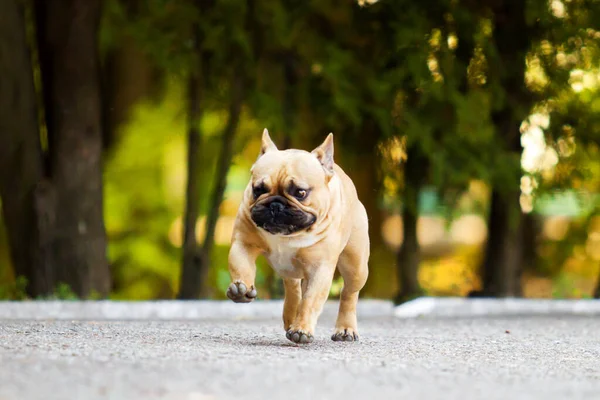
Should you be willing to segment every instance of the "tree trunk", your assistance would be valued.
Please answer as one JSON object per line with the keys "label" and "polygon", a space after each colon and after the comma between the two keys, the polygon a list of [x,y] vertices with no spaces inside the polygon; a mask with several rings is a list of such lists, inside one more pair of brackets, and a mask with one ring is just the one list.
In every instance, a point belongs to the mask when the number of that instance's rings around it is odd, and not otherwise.
{"label": "tree trunk", "polygon": [[98,28],[101,12],[101,0],[41,0],[35,4],[39,30],[38,35],[49,149],[49,172],[56,196],[56,212],[54,246],[57,282],[67,283],[78,296],[86,297],[93,293],[104,297],[110,292],[111,284],[106,252],[106,235],[103,216],[102,161],[102,141],[100,81],[97,41]]}
{"label": "tree trunk", "polygon": [[[506,98],[502,107],[492,114],[492,119],[495,126],[496,133],[504,147],[503,151],[513,160],[519,160],[522,152],[520,141],[520,124],[527,115],[532,104],[531,96],[528,92],[524,82],[526,63],[526,55],[534,36],[525,19],[525,3],[514,1],[498,1],[493,8],[493,22],[494,28],[493,37],[497,52],[489,54],[490,62],[490,79],[505,91]],[[482,270],[482,293],[475,292],[471,295],[498,296],[521,296],[521,279],[523,259],[523,215],[519,205],[521,169],[520,164],[506,168],[513,168],[514,172],[506,188],[493,188],[488,227],[489,235]]]}
{"label": "tree trunk", "polygon": [[427,169],[427,161],[418,149],[413,148],[408,150],[408,156],[404,168],[404,177],[405,187],[403,199],[404,204],[402,213],[403,229],[403,241],[400,249],[397,255],[397,263],[399,284],[400,290],[394,301],[398,304],[408,301],[417,297],[423,293],[418,280],[418,274],[420,262],[420,251],[417,234],[417,226],[419,213],[418,208],[419,195]]}
{"label": "tree trunk", "polygon": [[245,88],[245,84],[241,69],[242,68],[238,68],[235,73],[236,76],[233,81],[232,88],[232,97],[228,115],[228,120],[222,135],[222,147],[218,158],[214,185],[210,200],[209,207],[207,214],[205,236],[202,248],[202,252],[200,274],[200,295],[205,298],[208,294],[206,284],[206,280],[210,263],[210,259],[214,245],[214,236],[217,223],[220,214],[219,210],[223,199],[227,184],[227,179],[233,156],[233,147],[235,135],[239,122],[243,101]]}
{"label": "tree trunk", "polygon": [[492,190],[490,198],[489,210],[487,226],[488,226],[488,237],[486,242],[483,263],[480,271],[482,282],[482,288],[480,292],[473,292],[471,296],[492,296],[495,291],[494,284],[494,273],[496,265],[500,257],[501,249],[500,241],[502,237],[501,233],[506,221],[505,211],[501,205],[501,196],[496,190]]}
{"label": "tree trunk", "polygon": [[522,217],[522,234],[523,238],[522,243],[522,267],[523,271],[534,272],[536,271],[537,252],[537,243],[539,228],[537,221],[533,213],[524,213]]}
{"label": "tree trunk", "polygon": [[27,293],[30,297],[51,294],[54,284],[48,242],[48,231],[46,222],[52,222],[53,208],[45,189],[47,185],[43,182],[43,155],[41,146],[31,58],[26,37],[24,11],[17,0],[0,0],[0,76],[2,80],[0,84],[0,195],[2,199],[2,211],[7,230],[12,263],[17,277],[22,276],[28,280]]}
{"label": "tree trunk", "polygon": [[201,185],[200,160],[202,140],[200,129],[203,110],[201,106],[201,91],[203,87],[201,78],[203,71],[201,52],[201,39],[198,25],[193,25],[193,31],[194,49],[198,57],[198,64],[190,73],[188,85],[188,111],[187,115],[188,137],[187,179],[183,234],[182,263],[180,279],[180,287],[177,295],[177,299],[193,299],[199,297],[201,260],[202,255],[196,239],[196,226],[199,215],[199,209],[201,193],[200,189]]}
{"label": "tree trunk", "polygon": [[482,270],[482,292],[472,293],[472,296],[496,296],[501,297],[521,295],[521,287],[520,283],[522,258],[522,215],[518,200],[518,193],[512,193],[512,197],[493,189],[490,204],[490,213],[488,219],[489,232]]}
{"label": "tree trunk", "polygon": [[[524,233],[523,215],[519,203],[521,170],[514,166],[514,175],[508,187],[503,190],[493,187],[490,199],[488,222],[488,236],[483,263],[481,268],[482,284],[482,291],[475,291],[470,294],[471,297],[489,296],[502,297],[513,297],[522,295],[521,280],[523,261],[523,249]],[[521,149],[519,128],[521,121],[513,117],[513,111],[508,107],[493,115],[493,120],[500,135],[507,140],[508,145],[505,151],[512,154],[515,159],[520,159]]]}
{"label": "tree trunk", "polygon": [[[219,215],[219,210],[227,184],[227,178],[233,155],[233,143],[240,117],[243,100],[244,85],[241,72],[237,71],[233,84],[231,101],[228,120],[222,135],[222,146],[217,163],[214,188],[211,194],[206,223],[205,236],[202,247],[198,248],[195,239],[195,222],[198,216],[199,197],[197,188],[198,150],[199,135],[196,122],[190,130],[189,142],[190,148],[188,158],[188,180],[184,248],[184,262],[182,269],[181,284],[178,299],[192,299],[207,296],[206,280],[210,263],[210,257],[214,243],[214,235]],[[193,106],[199,100],[190,94],[190,115],[199,115],[199,109],[193,110]]]}
{"label": "tree trunk", "polygon": [[[514,174],[508,187],[503,190],[494,187],[491,192],[488,220],[488,235],[483,262],[481,267],[482,287],[481,291],[474,291],[470,293],[471,297],[491,296],[504,297],[513,297],[522,295],[521,279],[524,257],[523,249],[526,232],[519,200],[520,194],[520,187],[521,169],[513,166]],[[500,135],[507,140],[508,144],[506,150],[515,159],[520,159],[521,149],[519,127],[522,121],[513,117],[513,111],[508,107],[493,115],[493,120]]]}
{"label": "tree trunk", "polygon": [[196,240],[196,224],[199,215],[200,193],[200,179],[199,162],[201,142],[200,123],[202,112],[200,102],[200,84],[199,73],[192,73],[188,85],[188,145],[186,203],[184,225],[183,257],[179,292],[177,298],[182,299],[191,299],[198,298],[200,293],[201,271],[202,264],[201,259],[202,255]]}

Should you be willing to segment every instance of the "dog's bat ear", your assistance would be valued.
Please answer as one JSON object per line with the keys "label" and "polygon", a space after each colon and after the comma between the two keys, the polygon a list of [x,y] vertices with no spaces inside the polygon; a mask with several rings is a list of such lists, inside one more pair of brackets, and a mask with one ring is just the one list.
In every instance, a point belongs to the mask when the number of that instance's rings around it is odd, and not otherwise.
{"label": "dog's bat ear", "polygon": [[321,145],[314,149],[312,153],[319,161],[326,171],[331,174],[333,173],[334,161],[334,145],[333,134],[329,132],[329,134]]}
{"label": "dog's bat ear", "polygon": [[268,130],[265,128],[263,131],[261,148],[259,157],[261,156],[267,152],[272,151],[276,151],[278,150],[276,146],[272,140],[271,139]]}

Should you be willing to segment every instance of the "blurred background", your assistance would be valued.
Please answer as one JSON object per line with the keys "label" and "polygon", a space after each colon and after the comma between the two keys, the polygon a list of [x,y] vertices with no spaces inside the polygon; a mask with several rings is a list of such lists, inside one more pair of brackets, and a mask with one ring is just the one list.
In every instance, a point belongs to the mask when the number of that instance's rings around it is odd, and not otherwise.
{"label": "blurred background", "polygon": [[[279,148],[314,149],[330,131],[335,135],[336,161],[351,175],[369,215],[371,246],[370,276],[361,296],[406,301],[419,296],[518,296],[544,298],[600,298],[600,2],[589,0],[499,0],[365,1],[319,0],[0,0],[0,299],[46,298],[179,299],[207,298],[222,299],[229,282],[227,255],[234,218],[259,149],[261,133],[266,126]],[[260,298],[280,298],[283,292],[280,280],[260,258],[256,283]],[[330,292],[335,299],[343,282],[337,277]]]}

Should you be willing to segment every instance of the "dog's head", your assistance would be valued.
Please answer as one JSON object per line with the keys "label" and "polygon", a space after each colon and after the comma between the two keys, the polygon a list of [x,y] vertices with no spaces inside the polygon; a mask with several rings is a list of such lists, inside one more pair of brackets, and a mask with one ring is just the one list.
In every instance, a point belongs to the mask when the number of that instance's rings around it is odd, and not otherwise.
{"label": "dog's head", "polygon": [[253,222],[260,228],[274,235],[292,235],[310,231],[311,227],[328,212],[331,194],[328,185],[334,173],[333,148],[333,135],[329,134],[323,143],[311,152],[296,149],[280,151],[273,142],[265,128],[263,134],[260,155],[251,170],[252,177],[245,196]]}

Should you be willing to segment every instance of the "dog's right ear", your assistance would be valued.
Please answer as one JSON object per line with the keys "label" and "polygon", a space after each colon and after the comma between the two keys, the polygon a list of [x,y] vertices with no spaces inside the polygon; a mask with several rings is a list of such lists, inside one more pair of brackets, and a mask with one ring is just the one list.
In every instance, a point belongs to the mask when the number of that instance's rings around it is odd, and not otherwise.
{"label": "dog's right ear", "polygon": [[260,152],[259,157],[266,153],[270,151],[277,151],[278,149],[270,137],[267,129],[265,128],[262,135],[262,139],[261,148]]}

